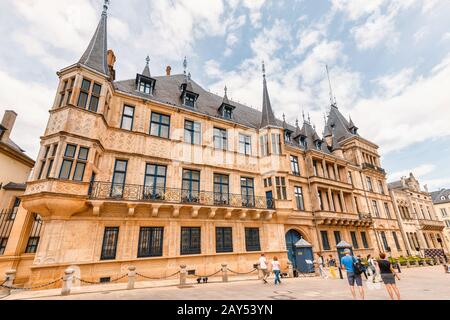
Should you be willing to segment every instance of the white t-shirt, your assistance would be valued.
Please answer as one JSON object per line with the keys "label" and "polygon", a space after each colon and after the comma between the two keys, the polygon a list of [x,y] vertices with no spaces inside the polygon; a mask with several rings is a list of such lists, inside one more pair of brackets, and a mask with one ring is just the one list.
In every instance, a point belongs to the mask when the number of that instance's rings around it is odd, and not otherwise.
{"label": "white t-shirt", "polygon": [[261,269],[267,269],[267,265],[266,258],[264,257],[260,257],[259,260],[259,264]]}
{"label": "white t-shirt", "polygon": [[272,261],[272,270],[280,270],[280,265],[279,261]]}

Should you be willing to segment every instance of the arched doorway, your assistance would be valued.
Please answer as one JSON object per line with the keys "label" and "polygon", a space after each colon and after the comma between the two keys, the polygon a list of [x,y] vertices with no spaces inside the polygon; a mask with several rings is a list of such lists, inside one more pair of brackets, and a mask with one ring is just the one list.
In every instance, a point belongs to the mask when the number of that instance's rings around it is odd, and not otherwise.
{"label": "arched doorway", "polygon": [[287,232],[285,237],[286,239],[286,245],[288,252],[288,257],[290,261],[293,265],[294,269],[297,268],[296,257],[295,245],[302,237],[302,235],[297,231],[293,229],[292,229]]}

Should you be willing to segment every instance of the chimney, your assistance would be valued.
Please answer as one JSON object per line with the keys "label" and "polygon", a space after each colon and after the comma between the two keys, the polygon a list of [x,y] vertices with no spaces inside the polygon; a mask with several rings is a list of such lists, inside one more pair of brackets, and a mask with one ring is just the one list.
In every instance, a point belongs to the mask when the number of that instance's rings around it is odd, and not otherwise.
{"label": "chimney", "polygon": [[1,135],[1,141],[5,142],[9,139],[10,135],[10,134],[14,126],[17,115],[14,111],[8,110],[4,112],[4,114],[2,122],[1,121],[1,126],[5,128],[5,132]]}
{"label": "chimney", "polygon": [[108,50],[107,55],[107,60],[108,66],[110,73],[110,75],[113,81],[115,80],[116,73],[114,67],[116,61],[116,57],[113,51],[114,50]]}
{"label": "chimney", "polygon": [[171,75],[171,66],[167,66],[166,69],[166,75],[169,76]]}

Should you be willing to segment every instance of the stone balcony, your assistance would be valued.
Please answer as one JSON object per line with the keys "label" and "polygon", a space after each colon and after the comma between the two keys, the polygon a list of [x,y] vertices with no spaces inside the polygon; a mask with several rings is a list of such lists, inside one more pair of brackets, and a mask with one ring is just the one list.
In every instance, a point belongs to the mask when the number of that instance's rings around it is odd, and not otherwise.
{"label": "stone balcony", "polygon": [[445,226],[444,222],[440,221],[432,220],[419,220],[420,226],[422,229],[423,230],[440,231],[444,230]]}
{"label": "stone balcony", "polygon": [[368,227],[372,225],[373,221],[370,215],[366,214],[346,213],[335,212],[325,211],[320,211],[315,213],[315,219],[318,223],[322,225],[337,226],[355,226]]}
{"label": "stone balcony", "polygon": [[385,169],[382,168],[369,163],[362,163],[362,169],[375,171],[384,175],[386,175],[386,173]]}
{"label": "stone balcony", "polygon": [[209,210],[209,218],[216,218],[216,211],[225,211],[225,219],[230,219],[233,213],[238,213],[240,219],[250,218],[257,220],[261,218],[270,220],[275,212],[275,200],[260,196],[243,196],[238,194],[222,193],[218,193],[207,191],[193,191],[181,189],[169,188],[155,188],[142,185],[126,184],[114,184],[110,182],[94,182],[90,185],[89,192],[89,202],[94,208],[94,215],[99,214],[100,208],[105,204],[120,203],[128,205],[129,211],[129,215],[132,216],[136,207],[143,206],[152,207],[152,217],[157,217],[160,209],[169,207],[173,210],[172,217],[178,217],[182,208],[191,210],[191,218],[197,218],[200,211]]}

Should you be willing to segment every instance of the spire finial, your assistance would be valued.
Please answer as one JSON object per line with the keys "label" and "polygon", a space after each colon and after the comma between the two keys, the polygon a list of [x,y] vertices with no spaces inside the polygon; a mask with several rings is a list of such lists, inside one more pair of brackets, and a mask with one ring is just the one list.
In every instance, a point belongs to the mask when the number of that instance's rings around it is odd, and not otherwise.
{"label": "spire finial", "polygon": [[225,96],[227,96],[227,92],[228,90],[226,85],[225,84],[224,90]]}
{"label": "spire finial", "polygon": [[184,72],[184,75],[186,75],[187,66],[188,66],[187,58],[185,55],[183,63]]}
{"label": "spire finial", "polygon": [[330,78],[329,69],[328,65],[326,65],[326,69],[329,85],[330,104],[335,106],[337,105],[336,101],[336,97],[335,99],[333,92]]}
{"label": "spire finial", "polygon": [[297,117],[296,122],[296,127],[299,127],[299,120]]}
{"label": "spire finial", "polygon": [[286,122],[286,117],[284,112],[283,115],[283,121]]}
{"label": "spire finial", "polygon": [[188,79],[190,82],[191,78],[191,73],[189,71],[188,75]]}
{"label": "spire finial", "polygon": [[147,54],[146,61],[146,65],[149,66],[150,60],[149,54],[148,56]]}
{"label": "spire finial", "polygon": [[302,112],[303,122],[306,122],[305,113],[303,108]]}
{"label": "spire finial", "polygon": [[103,10],[102,14],[107,14],[108,9],[110,0],[104,0]]}
{"label": "spire finial", "polygon": [[311,121],[310,114],[308,111],[308,123],[311,124]]}
{"label": "spire finial", "polygon": [[265,63],[263,59],[262,63],[262,67],[263,77],[266,78],[266,72]]}

